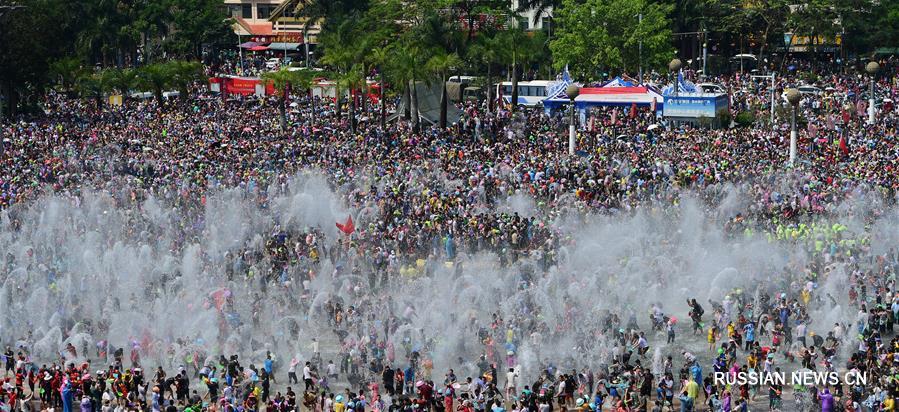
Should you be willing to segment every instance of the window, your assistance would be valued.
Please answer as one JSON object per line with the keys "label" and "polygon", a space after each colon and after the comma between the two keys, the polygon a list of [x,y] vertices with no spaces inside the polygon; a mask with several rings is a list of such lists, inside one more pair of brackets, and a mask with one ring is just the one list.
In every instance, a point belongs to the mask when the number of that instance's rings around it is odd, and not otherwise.
{"label": "window", "polygon": [[546,96],[546,90],[545,86],[536,86],[535,88],[536,90],[535,95],[538,96]]}
{"label": "window", "polygon": [[512,89],[511,85],[503,85],[503,94],[506,95],[511,95],[512,93]]}
{"label": "window", "polygon": [[253,9],[252,4],[242,4],[241,7],[242,11],[241,13],[241,17],[245,19],[251,19],[253,18],[252,13]]}
{"label": "window", "polygon": [[229,4],[227,7],[228,15],[231,17],[240,17],[241,15],[241,5]]}
{"label": "window", "polygon": [[525,30],[529,30],[532,29],[531,22],[530,18],[525,16],[523,17],[519,17],[519,27]]}
{"label": "window", "polygon": [[258,4],[257,7],[257,19],[269,19],[272,13],[277,7],[277,5],[271,4]]}

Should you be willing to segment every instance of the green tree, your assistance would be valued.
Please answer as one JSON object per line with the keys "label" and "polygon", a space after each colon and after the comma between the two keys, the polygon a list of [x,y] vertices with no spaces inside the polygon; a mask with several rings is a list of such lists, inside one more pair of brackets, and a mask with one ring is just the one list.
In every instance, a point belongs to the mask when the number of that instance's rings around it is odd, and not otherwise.
{"label": "green tree", "polygon": [[499,35],[501,47],[500,54],[503,58],[505,62],[510,63],[511,71],[512,92],[511,99],[511,107],[513,112],[517,110],[518,100],[519,65],[524,65],[539,59],[543,50],[544,38],[541,32],[526,32],[520,28],[513,28],[503,32]]}
{"label": "green tree", "polygon": [[72,56],[62,58],[51,63],[49,67],[50,74],[63,91],[71,91],[74,86],[76,81],[83,75],[85,70],[82,58]]}
{"label": "green tree", "polygon": [[356,105],[357,99],[365,99],[363,92],[363,84],[365,84],[365,79],[360,73],[363,71],[358,67],[354,67],[338,77],[338,93],[342,95],[342,90],[347,90],[350,98],[349,107],[349,115],[348,113],[350,128],[351,132],[356,133]]}
{"label": "green tree", "polygon": [[493,70],[494,66],[502,61],[502,45],[499,37],[494,33],[491,35],[485,35],[479,36],[475,44],[469,50],[469,59],[482,63],[486,68],[486,93],[488,104],[488,113],[493,113],[495,101],[493,79]]}
{"label": "green tree", "polygon": [[[618,71],[636,71],[641,61],[646,68],[661,68],[674,56],[671,44],[671,24],[668,16],[672,9],[671,5],[664,5],[643,0],[563,0],[562,6],[555,14],[558,25],[556,36],[550,43],[556,68],[561,69],[567,65],[577,78],[596,79],[603,70]],[[642,13],[642,22],[638,23],[635,16]],[[642,58],[638,50],[642,40]]]}
{"label": "green tree", "polygon": [[94,98],[95,103],[98,108],[102,107],[104,95],[109,89],[109,84],[108,77],[102,72],[84,72],[78,78],[75,84],[78,91],[82,98],[90,97]]}
{"label": "green tree", "polygon": [[122,95],[123,101],[129,99],[131,90],[135,89],[139,84],[139,74],[137,70],[128,68],[124,69],[112,68],[105,71],[108,83],[111,88],[118,91]]}
{"label": "green tree", "polygon": [[295,74],[286,68],[283,68],[277,71],[262,73],[262,79],[268,82],[272,82],[274,88],[281,98],[281,101],[279,105],[280,123],[282,131],[286,131],[287,127],[286,109],[290,91],[291,84],[295,81]]}
{"label": "green tree", "polygon": [[388,49],[383,47],[379,47],[371,50],[371,58],[373,63],[377,69],[379,77],[379,96],[378,96],[380,108],[379,119],[379,124],[383,130],[386,126],[386,109],[385,94],[387,67],[389,63],[391,56]]}
{"label": "green tree", "polygon": [[169,4],[169,11],[172,17],[171,24],[174,30],[166,39],[167,49],[184,58],[195,59],[202,57],[201,49],[202,45],[219,42],[232,36],[230,25],[232,21],[226,14],[220,0],[167,0]]}
{"label": "green tree", "polygon": [[151,91],[155,97],[157,103],[160,107],[164,107],[163,94],[164,90],[172,85],[172,80],[171,65],[163,63],[155,63],[141,67],[138,71],[138,85],[145,90]]}
{"label": "green tree", "polygon": [[437,54],[431,57],[426,64],[427,69],[435,76],[441,92],[440,103],[439,128],[444,131],[447,126],[448,94],[447,96],[446,82],[448,78],[448,72],[458,69],[462,64],[461,58],[453,52],[449,54]]}
{"label": "green tree", "polygon": [[189,90],[189,86],[201,79],[203,74],[203,68],[201,63],[197,62],[176,60],[167,63],[169,73],[171,77],[171,85],[175,87],[179,92],[181,99],[187,99]]}

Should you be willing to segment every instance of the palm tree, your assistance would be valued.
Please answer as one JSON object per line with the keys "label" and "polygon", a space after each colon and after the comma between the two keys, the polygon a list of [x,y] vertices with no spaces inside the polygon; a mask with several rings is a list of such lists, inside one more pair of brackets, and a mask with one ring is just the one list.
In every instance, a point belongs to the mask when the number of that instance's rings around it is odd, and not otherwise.
{"label": "palm tree", "polygon": [[188,92],[189,86],[200,79],[202,75],[202,64],[198,62],[186,61],[172,61],[167,64],[171,73],[172,83],[178,90],[182,100],[186,100]]}
{"label": "palm tree", "polygon": [[507,61],[511,61],[511,80],[512,84],[511,109],[513,112],[517,109],[518,101],[518,90],[517,88],[519,79],[518,68],[518,64],[526,64],[533,61],[538,58],[543,49],[543,42],[540,35],[530,34],[519,28],[514,28],[502,33],[500,37],[503,47],[501,54]]}
{"label": "palm tree", "polygon": [[310,113],[310,120],[314,120],[315,116],[315,104],[312,92],[312,88],[315,83],[315,80],[321,73],[306,69],[301,69],[292,72],[291,81],[292,79],[292,87],[303,91],[308,94],[311,112]]}
{"label": "palm tree", "polygon": [[349,111],[349,117],[350,129],[354,134],[356,130],[356,103],[357,97],[365,98],[359,95],[363,92],[362,84],[365,84],[365,79],[360,74],[362,70],[355,66],[354,68],[341,76],[338,81],[340,85],[339,90],[345,89],[348,90],[350,98]]}
{"label": "palm tree", "polygon": [[382,47],[372,49],[370,55],[372,61],[377,68],[379,75],[379,91],[380,117],[379,122],[382,129],[386,128],[386,102],[384,101],[385,93],[385,73],[390,56],[388,49]]}
{"label": "palm tree", "polygon": [[478,42],[469,49],[469,54],[478,60],[486,66],[486,82],[487,90],[486,94],[488,103],[487,109],[488,113],[493,113],[495,96],[494,97],[493,74],[493,66],[501,61],[501,52],[502,46],[500,37],[495,35],[491,37],[486,36],[480,36]]}
{"label": "palm tree", "polygon": [[447,72],[454,70],[461,66],[462,62],[458,55],[454,53],[448,54],[438,54],[430,58],[426,65],[430,72],[439,77],[438,79],[441,92],[440,103],[440,109],[439,126],[441,130],[445,130],[447,125],[447,114],[448,98],[446,86],[447,76]]}
{"label": "palm tree", "polygon": [[393,62],[395,76],[405,87],[409,97],[410,120],[414,131],[418,132],[420,129],[420,117],[416,84],[417,80],[421,78],[422,71],[421,62],[418,58],[423,54],[421,49],[415,44],[407,40],[402,44],[398,44],[394,50],[395,55]]}
{"label": "palm tree", "polygon": [[71,91],[74,84],[85,72],[82,59],[77,57],[66,57],[61,59],[57,60],[50,64],[50,72],[53,77],[57,79],[58,83],[62,88],[62,90],[67,92]]}
{"label": "palm tree", "polygon": [[123,101],[128,100],[130,91],[137,87],[139,83],[139,76],[137,70],[128,68],[122,69],[112,68],[114,69],[107,69],[104,73],[107,78],[109,86],[113,89],[121,93]]}
{"label": "palm tree", "polygon": [[558,9],[561,6],[562,0],[518,0],[518,5],[517,12],[523,12],[534,11],[534,15],[538,18],[543,15]]}
{"label": "palm tree", "polygon": [[267,72],[262,74],[262,80],[273,82],[273,86],[282,98],[279,106],[280,118],[280,123],[282,131],[286,131],[287,127],[286,111],[287,101],[289,97],[289,89],[295,77],[294,73],[290,71],[286,68],[282,68],[281,70],[273,72]]}
{"label": "palm tree", "polygon": [[96,106],[99,108],[103,106],[103,98],[104,94],[109,88],[109,84],[106,77],[102,72],[94,72],[90,73],[83,73],[76,81],[76,86],[83,98],[88,95],[94,97]]}
{"label": "palm tree", "polygon": [[159,106],[163,108],[163,93],[164,89],[170,86],[172,81],[172,77],[170,72],[171,68],[169,65],[161,63],[154,63],[140,68],[138,72],[138,84],[143,88],[152,91],[156,99]]}

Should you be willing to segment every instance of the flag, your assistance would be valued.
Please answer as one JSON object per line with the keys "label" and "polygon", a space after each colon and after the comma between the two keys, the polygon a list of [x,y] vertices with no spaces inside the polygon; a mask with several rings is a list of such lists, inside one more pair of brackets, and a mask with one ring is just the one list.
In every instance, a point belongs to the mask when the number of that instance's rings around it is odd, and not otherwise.
{"label": "flag", "polygon": [[839,142],[839,146],[843,156],[848,156],[849,152],[848,146],[845,135],[841,135]]}
{"label": "flag", "polygon": [[567,83],[571,83],[571,79],[567,63],[566,65],[563,72],[562,73],[562,78],[563,82]]}
{"label": "flag", "polygon": [[611,120],[612,125],[618,124],[617,123],[617,109],[613,109],[612,111]]}
{"label": "flag", "polygon": [[347,235],[351,235],[354,232],[355,228],[353,221],[351,216],[348,216],[348,218],[346,222],[342,224],[338,222],[337,224],[336,222],[336,227],[341,231]]}
{"label": "flag", "polygon": [[651,105],[651,112],[655,113],[657,110],[657,102],[655,97],[654,96]]}
{"label": "flag", "polygon": [[637,111],[637,107],[636,103],[632,103],[630,110],[630,118],[632,119],[636,118]]}

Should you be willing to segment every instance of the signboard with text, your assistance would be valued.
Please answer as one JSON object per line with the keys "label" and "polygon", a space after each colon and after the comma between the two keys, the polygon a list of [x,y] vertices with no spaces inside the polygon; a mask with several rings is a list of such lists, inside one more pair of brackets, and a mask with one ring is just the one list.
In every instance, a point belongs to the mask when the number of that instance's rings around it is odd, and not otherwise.
{"label": "signboard with text", "polygon": [[664,97],[663,116],[667,118],[714,118],[719,110],[728,109],[728,96],[724,94],[691,93],[674,96],[669,95]]}

